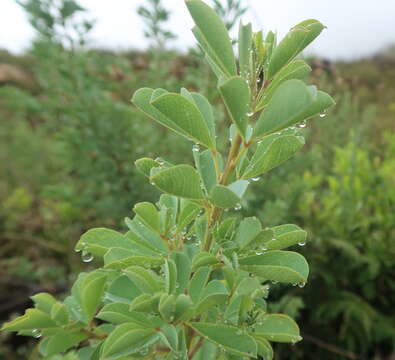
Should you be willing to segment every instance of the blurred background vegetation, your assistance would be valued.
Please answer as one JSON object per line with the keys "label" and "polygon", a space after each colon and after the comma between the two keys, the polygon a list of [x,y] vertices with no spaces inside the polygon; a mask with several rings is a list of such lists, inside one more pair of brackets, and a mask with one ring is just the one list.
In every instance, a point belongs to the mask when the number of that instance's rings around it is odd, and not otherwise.
{"label": "blurred background vegetation", "polygon": [[[170,15],[159,0],[148,0],[137,10],[145,25],[145,33],[150,45],[149,50],[120,53],[91,49],[87,40],[94,23],[74,0],[21,0],[20,4],[25,10],[38,35],[25,55],[14,56],[3,49],[0,54],[0,323],[23,312],[30,304],[29,296],[42,290],[62,296],[77,273],[88,267],[72,249],[82,232],[94,226],[105,226],[122,230],[123,217],[130,215],[132,205],[139,201],[154,201],[158,194],[133,167],[134,160],[145,155],[155,157],[161,153],[175,162],[191,162],[191,146],[155,124],[131,106],[129,101],[134,91],[143,86],[160,87],[176,91],[182,86],[202,92],[215,107],[221,141],[225,144],[228,137],[224,130],[228,121],[216,90],[216,81],[203,60],[199,49],[191,47],[186,55],[168,49],[167,42],[175,36],[165,27]],[[305,340],[296,346],[276,345],[276,360],[395,359],[395,50],[389,49],[368,59],[343,63],[314,58],[308,59],[313,69],[310,81],[336,97],[337,106],[324,118],[310,122],[306,132],[309,140],[303,152],[254,184],[241,210],[244,215],[257,215],[268,226],[295,222],[309,232],[309,239],[302,251],[311,264],[311,279],[304,289],[273,284],[270,297],[272,312],[281,311],[298,318]],[[0,334],[0,359],[38,359],[34,340],[7,334]],[[231,29],[245,11],[243,1],[231,0],[211,2]]]}

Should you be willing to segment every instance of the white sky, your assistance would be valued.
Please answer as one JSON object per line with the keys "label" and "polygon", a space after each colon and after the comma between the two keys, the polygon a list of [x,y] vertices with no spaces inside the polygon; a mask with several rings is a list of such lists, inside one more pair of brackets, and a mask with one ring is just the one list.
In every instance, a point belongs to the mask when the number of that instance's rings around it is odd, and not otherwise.
{"label": "white sky", "polygon": [[[250,11],[243,18],[244,22],[252,21],[256,29],[277,30],[280,36],[284,35],[288,29],[298,22],[307,18],[316,18],[322,22],[328,27],[314,44],[310,46],[309,52],[334,59],[347,59],[371,54],[395,42],[395,0],[243,0],[249,5]],[[80,4],[88,9],[90,17],[96,19],[97,23],[91,36],[92,45],[108,47],[115,49],[144,48],[147,43],[143,36],[143,25],[136,13],[136,8],[145,0],[79,0]],[[14,52],[20,52],[27,48],[34,34],[23,12],[14,0],[0,0],[0,48],[5,48]],[[172,46],[182,49],[195,42],[190,31],[192,24],[183,0],[163,0],[164,6],[172,12],[169,28],[178,35],[177,41],[173,42]]]}

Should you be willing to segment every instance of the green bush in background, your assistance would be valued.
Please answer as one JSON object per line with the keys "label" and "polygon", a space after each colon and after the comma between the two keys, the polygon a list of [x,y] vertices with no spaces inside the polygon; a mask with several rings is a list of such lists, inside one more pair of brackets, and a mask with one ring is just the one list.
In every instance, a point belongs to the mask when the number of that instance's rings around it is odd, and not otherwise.
{"label": "green bush in background", "polygon": [[[14,64],[27,71],[27,82],[7,83],[0,88],[0,181],[1,281],[0,313],[3,321],[12,314],[21,313],[29,304],[24,299],[40,290],[63,292],[73,275],[81,269],[80,258],[69,251],[80,234],[90,227],[100,224],[117,228],[134,203],[144,199],[155,199],[157,194],[134,169],[133,160],[147,153],[154,158],[160,154],[176,162],[188,161],[190,144],[181,143],[129,106],[130,94],[142,84],[178,91],[181,86],[201,90],[213,105],[218,123],[219,143],[227,142],[225,110],[215,93],[215,77],[197,60],[201,54],[194,49],[187,57],[167,50],[118,54],[84,48],[89,44],[89,29],[95,24],[85,19],[77,21],[75,15],[84,13],[77,4],[67,1],[69,23],[77,22],[80,32],[71,36],[75,47],[70,47],[61,25],[54,31],[45,9],[51,2],[31,1],[28,10],[44,27],[27,56],[16,57],[0,52],[0,62]],[[302,253],[311,261],[311,281],[302,291],[297,287],[290,293],[279,284],[271,285],[271,312],[285,312],[302,324],[304,340],[295,347],[284,345],[275,347],[278,359],[342,359],[347,358],[386,359],[394,352],[394,313],[392,308],[394,289],[393,177],[394,139],[394,61],[390,54],[371,60],[336,64],[335,72],[330,68],[322,74],[320,66],[315,65],[312,80],[337,97],[337,108],[309,128],[309,140],[304,152],[253,184],[248,196],[242,203],[243,215],[258,214],[264,226],[289,222],[297,223],[308,230],[309,236]],[[0,358],[13,359],[26,358],[26,344],[4,336],[0,338]],[[155,64],[158,58],[171,65],[158,68]],[[141,135],[130,143],[130,136],[135,132]],[[96,125],[89,131],[84,127],[88,124]],[[114,179],[114,171],[123,175]]]}

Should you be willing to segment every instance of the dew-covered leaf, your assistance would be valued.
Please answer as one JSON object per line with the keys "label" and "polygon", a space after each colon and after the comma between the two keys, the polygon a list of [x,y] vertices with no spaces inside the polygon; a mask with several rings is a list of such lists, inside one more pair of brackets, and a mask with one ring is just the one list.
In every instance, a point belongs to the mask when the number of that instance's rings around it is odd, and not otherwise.
{"label": "dew-covered leaf", "polygon": [[221,347],[234,354],[241,356],[256,357],[257,355],[257,345],[254,339],[248,334],[243,332],[239,327],[200,322],[193,322],[188,324],[197,332],[211,342]]}
{"label": "dew-covered leaf", "polygon": [[289,283],[305,283],[307,280],[309,269],[307,262],[303,256],[295,252],[276,250],[272,251],[269,251],[263,254],[251,256],[239,259],[239,264],[242,269],[268,280]]}
{"label": "dew-covered leaf", "polygon": [[169,194],[189,199],[203,199],[203,193],[200,186],[200,180],[199,175],[195,169],[188,165],[178,165],[161,171],[150,177],[151,182],[159,189]]}

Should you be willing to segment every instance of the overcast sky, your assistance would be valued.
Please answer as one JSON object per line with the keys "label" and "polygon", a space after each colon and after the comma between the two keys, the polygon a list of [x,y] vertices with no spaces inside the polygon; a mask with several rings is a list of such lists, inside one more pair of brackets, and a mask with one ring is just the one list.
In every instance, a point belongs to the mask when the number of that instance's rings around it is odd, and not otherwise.
{"label": "overcast sky", "polygon": [[[277,30],[279,36],[283,36],[291,26],[307,18],[316,18],[322,22],[328,27],[314,44],[310,46],[309,52],[333,59],[347,59],[369,55],[395,42],[395,0],[244,0],[250,10],[244,17],[245,22],[251,21],[256,29]],[[147,44],[143,34],[143,25],[136,13],[136,8],[145,0],[79,0],[80,4],[90,10],[88,15],[98,21],[91,36],[92,45],[109,47],[115,49],[144,48]],[[23,12],[14,0],[0,0],[0,48],[5,48],[14,52],[20,52],[27,48],[34,34]],[[179,36],[177,41],[172,42],[170,46],[182,49],[195,41],[190,31],[192,24],[183,0],[162,0],[164,6],[171,10],[172,14],[168,27]]]}

